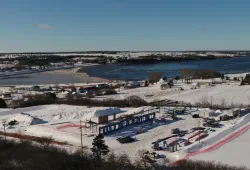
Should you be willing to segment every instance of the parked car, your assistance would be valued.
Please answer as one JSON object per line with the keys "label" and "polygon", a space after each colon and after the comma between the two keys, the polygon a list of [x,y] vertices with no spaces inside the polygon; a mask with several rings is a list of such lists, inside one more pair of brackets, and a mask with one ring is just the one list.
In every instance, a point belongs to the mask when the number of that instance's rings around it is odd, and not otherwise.
{"label": "parked car", "polygon": [[191,116],[194,118],[199,118],[199,114],[195,114]]}
{"label": "parked car", "polygon": [[110,86],[107,84],[99,84],[95,86],[99,89],[110,89]]}
{"label": "parked car", "polygon": [[136,139],[129,136],[122,136],[124,137],[120,137],[116,139],[118,141],[123,144],[124,143],[129,143],[135,141],[135,140]]}
{"label": "parked car", "polygon": [[203,126],[206,127],[217,127],[219,123],[218,121],[213,121],[204,123],[203,122]]}
{"label": "parked car", "polygon": [[179,128],[174,128],[176,129],[172,129],[171,132],[173,134],[179,134],[180,132]]}
{"label": "parked car", "polygon": [[207,129],[203,127],[195,127],[191,129],[192,132],[196,131],[201,130],[201,131]]}

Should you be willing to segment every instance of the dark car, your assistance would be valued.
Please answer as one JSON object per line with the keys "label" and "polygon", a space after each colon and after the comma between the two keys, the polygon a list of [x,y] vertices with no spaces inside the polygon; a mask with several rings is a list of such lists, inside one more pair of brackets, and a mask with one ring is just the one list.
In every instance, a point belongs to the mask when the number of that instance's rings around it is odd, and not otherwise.
{"label": "dark car", "polygon": [[199,118],[199,114],[195,114],[191,116],[194,118]]}
{"label": "dark car", "polygon": [[201,127],[195,127],[190,130],[192,131],[205,130],[207,128]]}
{"label": "dark car", "polygon": [[176,129],[172,129],[171,132],[173,134],[179,134],[180,132],[179,128],[174,128]]}
{"label": "dark car", "polygon": [[133,138],[129,136],[122,136],[124,137],[120,137],[116,139],[118,141],[123,144],[125,143],[129,143],[135,141],[135,138]]}
{"label": "dark car", "polygon": [[95,88],[102,89],[110,89],[110,86],[107,84],[99,84],[95,86],[97,87]]}

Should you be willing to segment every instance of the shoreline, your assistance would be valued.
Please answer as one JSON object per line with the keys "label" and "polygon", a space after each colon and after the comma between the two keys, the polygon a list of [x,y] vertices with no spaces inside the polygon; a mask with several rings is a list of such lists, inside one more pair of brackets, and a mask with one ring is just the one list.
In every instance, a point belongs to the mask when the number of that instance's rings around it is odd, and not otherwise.
{"label": "shoreline", "polygon": [[[98,76],[91,76],[89,75],[85,72],[79,72],[80,70],[89,67],[87,66],[78,66],[80,67],[69,69],[65,69],[57,70],[47,71],[43,73],[50,74],[65,75],[71,75],[75,77],[82,78],[86,78],[99,80],[102,79],[108,81],[124,81],[126,80],[116,79],[109,78],[105,78]],[[233,72],[224,72],[226,73],[220,72],[220,73],[230,77],[233,76],[247,76],[245,75],[250,73],[245,71],[241,72],[237,72],[231,71]],[[141,79],[139,80],[130,80],[133,81],[141,81]],[[90,66],[92,66],[91,64]]]}
{"label": "shoreline", "polygon": [[83,83],[94,83],[107,82],[111,80],[100,77],[96,77],[90,76],[85,72],[79,72],[80,69],[90,66],[93,66],[91,65],[86,65],[84,66],[80,66],[76,68],[69,69],[65,69],[49,71],[43,72],[46,74],[64,75],[68,75],[73,76],[77,78],[80,78]]}

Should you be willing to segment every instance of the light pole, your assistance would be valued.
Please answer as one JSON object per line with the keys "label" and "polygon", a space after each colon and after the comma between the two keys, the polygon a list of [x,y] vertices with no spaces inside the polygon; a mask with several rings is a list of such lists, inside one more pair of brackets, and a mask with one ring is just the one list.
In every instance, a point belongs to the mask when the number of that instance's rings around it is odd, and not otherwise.
{"label": "light pole", "polygon": [[199,130],[198,132],[199,144],[200,142],[200,119],[198,119],[198,126]]}

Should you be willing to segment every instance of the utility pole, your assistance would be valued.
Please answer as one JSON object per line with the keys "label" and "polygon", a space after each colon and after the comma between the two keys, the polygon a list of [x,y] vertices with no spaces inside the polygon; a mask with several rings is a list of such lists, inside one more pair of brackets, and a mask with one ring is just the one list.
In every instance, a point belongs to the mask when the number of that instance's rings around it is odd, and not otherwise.
{"label": "utility pole", "polygon": [[4,131],[5,143],[6,141],[6,125],[7,125],[5,120],[4,122],[3,120]]}
{"label": "utility pole", "polygon": [[82,136],[82,127],[81,123],[82,121],[80,119],[80,128],[81,140],[81,149],[83,149],[83,145]]}
{"label": "utility pole", "polygon": [[200,118],[198,121],[198,126],[199,130],[198,134],[199,132],[198,136],[199,134],[199,144],[200,142]]}

